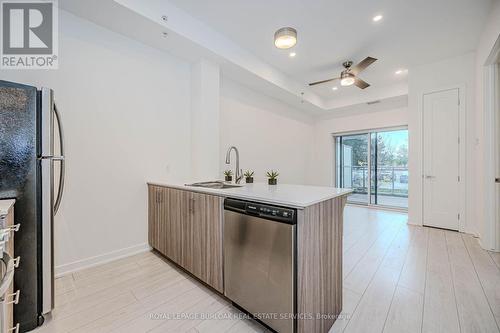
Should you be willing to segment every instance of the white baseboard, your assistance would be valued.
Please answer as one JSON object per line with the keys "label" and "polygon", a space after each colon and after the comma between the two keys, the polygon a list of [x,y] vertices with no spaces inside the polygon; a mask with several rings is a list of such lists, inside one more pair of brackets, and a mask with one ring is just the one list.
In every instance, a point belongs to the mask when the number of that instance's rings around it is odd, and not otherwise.
{"label": "white baseboard", "polygon": [[58,266],[55,267],[55,276],[56,278],[64,275],[95,266],[140,253],[150,251],[151,247],[146,243],[114,251],[104,254],[73,262],[71,263]]}
{"label": "white baseboard", "polygon": [[412,220],[408,220],[407,223],[409,225],[418,226],[422,226],[420,227],[424,226],[420,223],[416,223]]}

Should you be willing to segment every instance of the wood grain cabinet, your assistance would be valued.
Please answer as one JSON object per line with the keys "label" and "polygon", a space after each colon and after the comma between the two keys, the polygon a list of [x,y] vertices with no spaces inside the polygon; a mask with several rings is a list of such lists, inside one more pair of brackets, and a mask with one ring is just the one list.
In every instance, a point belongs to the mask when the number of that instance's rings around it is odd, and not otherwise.
{"label": "wood grain cabinet", "polygon": [[187,210],[187,206],[183,207],[187,202],[187,195],[181,191],[173,191],[168,188],[149,186],[149,245],[176,263],[181,265],[182,249],[181,238],[182,240],[182,225],[185,218],[182,213]]}
{"label": "wood grain cabinet", "polygon": [[216,196],[157,186],[149,185],[149,245],[218,291],[223,293],[222,250],[222,212],[223,198]]}

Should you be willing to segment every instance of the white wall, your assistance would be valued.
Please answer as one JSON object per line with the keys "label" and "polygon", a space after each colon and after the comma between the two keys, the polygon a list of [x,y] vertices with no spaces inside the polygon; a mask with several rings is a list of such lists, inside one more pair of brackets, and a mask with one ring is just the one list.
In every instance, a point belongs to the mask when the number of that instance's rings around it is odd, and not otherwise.
{"label": "white wall", "polygon": [[152,179],[166,179],[176,176],[182,178],[189,177],[190,163],[190,66],[184,62],[61,11],[60,16],[60,69],[51,71],[1,71],[1,79],[54,88],[65,129],[67,156],[67,170],[66,189],[60,212],[55,220],[56,262],[59,272],[70,270],[112,257],[144,249],[147,242],[147,192],[146,181]]}
{"label": "white wall", "polygon": [[255,171],[254,181],[263,182],[267,181],[265,175],[266,171],[273,169],[280,172],[279,182],[285,183],[302,184],[306,183],[308,162],[310,155],[313,139],[313,129],[312,120],[302,112],[279,101],[247,88],[235,82],[223,77],[221,92],[220,129],[221,133],[220,138],[220,164],[221,171],[229,168],[234,171],[234,156],[232,156],[232,164],[228,167],[224,162],[227,149],[233,145],[239,149],[240,155],[240,166],[244,171],[248,169]]}
{"label": "white wall", "polygon": [[311,163],[308,183],[325,186],[334,186],[334,149],[333,134],[341,132],[346,132],[380,128],[403,126],[408,124],[408,111],[406,107],[386,110],[379,110],[375,112],[362,112],[364,113],[349,116],[349,115],[327,119],[318,120],[315,125],[314,134],[315,132],[314,141],[313,156]]}
{"label": "white wall", "polygon": [[494,117],[487,112],[487,106],[485,103],[485,75],[488,58],[495,44],[500,36],[500,1],[496,0],[493,4],[488,20],[485,22],[485,26],[481,35],[476,53],[475,70],[476,97],[475,112],[475,127],[478,139],[478,144],[474,158],[476,162],[476,191],[475,200],[477,228],[477,232],[481,238],[480,242],[483,248],[500,250],[500,244],[495,244],[495,237],[493,237],[495,219],[494,212],[491,212],[488,206],[493,206],[492,198],[495,193],[490,189],[491,183],[495,175],[490,173],[487,167],[494,164],[493,151],[495,147],[493,138],[492,127]]}
{"label": "white wall", "polygon": [[220,70],[218,65],[209,62],[205,60],[202,60],[197,63],[192,65],[191,74],[191,138],[192,176],[194,180],[203,180],[216,179],[219,174],[219,152],[220,132],[219,128],[220,120]]}
{"label": "white wall", "polygon": [[461,98],[462,108],[465,113],[465,124],[461,122],[465,129],[466,137],[461,139],[466,148],[465,188],[466,196],[466,211],[465,232],[474,233],[476,229],[475,222],[475,200],[476,192],[474,184],[477,180],[475,157],[476,144],[474,106],[475,100],[474,85],[475,87],[474,67],[475,53],[467,54],[435,63],[409,69],[409,193],[409,223],[422,225],[422,115],[422,106],[423,94],[444,89],[461,88]]}

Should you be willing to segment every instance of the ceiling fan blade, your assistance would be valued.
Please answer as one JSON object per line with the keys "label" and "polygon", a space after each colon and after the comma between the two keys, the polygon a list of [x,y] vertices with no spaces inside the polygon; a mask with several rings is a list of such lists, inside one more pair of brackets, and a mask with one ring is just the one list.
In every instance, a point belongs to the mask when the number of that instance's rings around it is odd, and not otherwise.
{"label": "ceiling fan blade", "polygon": [[350,68],[350,73],[357,75],[362,71],[364,70],[378,59],[370,57],[366,57],[366,58],[356,65]]}
{"label": "ceiling fan blade", "polygon": [[370,84],[369,84],[363,80],[357,77],[355,79],[354,85],[358,87],[359,88],[364,89],[370,86]]}
{"label": "ceiling fan blade", "polygon": [[309,86],[312,86],[328,82],[334,81],[339,79],[341,78],[331,78],[333,79],[324,80],[311,83],[309,83]]}

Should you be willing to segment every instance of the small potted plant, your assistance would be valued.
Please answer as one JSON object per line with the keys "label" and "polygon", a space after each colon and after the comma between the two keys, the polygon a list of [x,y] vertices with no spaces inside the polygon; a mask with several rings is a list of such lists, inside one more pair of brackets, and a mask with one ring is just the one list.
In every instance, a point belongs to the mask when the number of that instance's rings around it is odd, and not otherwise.
{"label": "small potted plant", "polygon": [[277,178],[279,175],[279,173],[273,170],[267,172],[268,182],[269,185],[276,185],[277,183]]}
{"label": "small potted plant", "polygon": [[253,183],[253,179],[254,171],[247,170],[244,174],[245,179],[246,183]]}
{"label": "small potted plant", "polygon": [[231,170],[226,170],[225,172],[224,170],[225,180],[225,181],[229,181],[228,182],[232,181],[232,177],[233,173]]}

